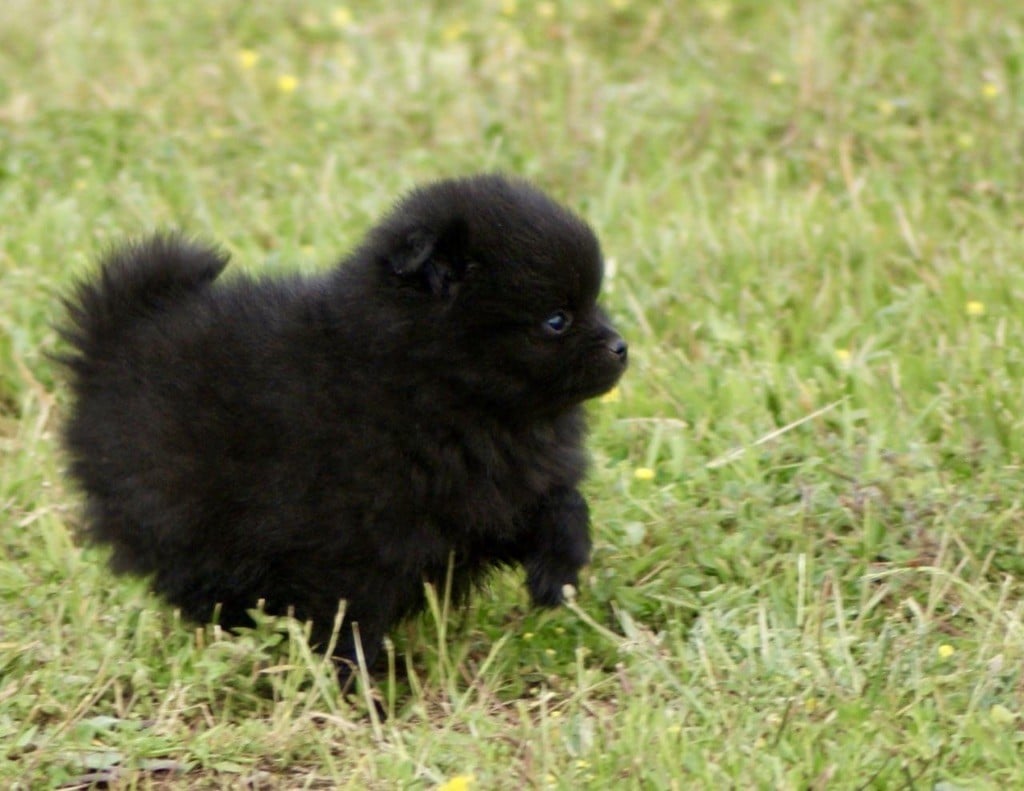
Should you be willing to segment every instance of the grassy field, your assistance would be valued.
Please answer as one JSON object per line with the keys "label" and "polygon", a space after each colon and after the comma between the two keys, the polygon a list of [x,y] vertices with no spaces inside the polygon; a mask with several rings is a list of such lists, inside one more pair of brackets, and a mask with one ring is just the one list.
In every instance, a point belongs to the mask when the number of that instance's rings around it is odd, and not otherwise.
{"label": "grassy field", "polygon": [[[406,13],[381,4],[4,0],[0,51],[0,786],[33,789],[103,780],[124,788],[674,789],[1014,788],[1024,776],[1024,311],[1024,5],[1008,0],[732,0],[421,4]],[[111,577],[101,554],[76,540],[77,496],[64,479],[56,437],[68,395],[47,353],[57,349],[58,296],[112,240],[153,228],[181,227],[223,242],[240,268],[317,270],[339,258],[401,191],[424,179],[494,168],[530,177],[588,217],[602,238],[611,268],[604,301],[631,344],[634,363],[617,394],[592,405],[594,557],[574,606],[533,613],[517,574],[500,575],[466,614],[448,614],[443,606],[393,635],[392,670],[376,681],[392,715],[384,724],[339,698],[329,669],[303,646],[300,626],[280,620],[238,637],[184,623],[137,580]]]}

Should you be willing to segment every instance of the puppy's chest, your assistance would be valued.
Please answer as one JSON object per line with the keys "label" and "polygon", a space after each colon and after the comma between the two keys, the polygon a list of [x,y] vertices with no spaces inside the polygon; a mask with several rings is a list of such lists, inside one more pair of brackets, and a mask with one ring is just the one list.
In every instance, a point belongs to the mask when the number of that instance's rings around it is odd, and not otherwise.
{"label": "puppy's chest", "polygon": [[523,427],[512,427],[496,424],[469,427],[455,426],[435,435],[432,454],[419,454],[419,463],[411,470],[413,487],[421,492],[434,515],[455,527],[474,532],[507,532],[522,521],[523,515],[556,489],[576,486],[584,474],[586,459],[582,443],[582,422],[573,415],[563,420]]}

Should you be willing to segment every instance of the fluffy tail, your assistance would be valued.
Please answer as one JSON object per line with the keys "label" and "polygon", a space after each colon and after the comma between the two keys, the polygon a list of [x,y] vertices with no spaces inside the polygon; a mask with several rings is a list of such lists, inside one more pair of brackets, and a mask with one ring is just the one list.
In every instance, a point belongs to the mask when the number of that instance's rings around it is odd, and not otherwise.
{"label": "fluffy tail", "polygon": [[160,234],[113,249],[102,261],[98,277],[80,282],[71,296],[63,300],[68,317],[59,332],[74,350],[58,358],[78,374],[85,374],[94,360],[114,347],[120,335],[136,321],[165,309],[177,301],[204,288],[216,278],[227,264],[228,258],[223,252],[173,234]]}

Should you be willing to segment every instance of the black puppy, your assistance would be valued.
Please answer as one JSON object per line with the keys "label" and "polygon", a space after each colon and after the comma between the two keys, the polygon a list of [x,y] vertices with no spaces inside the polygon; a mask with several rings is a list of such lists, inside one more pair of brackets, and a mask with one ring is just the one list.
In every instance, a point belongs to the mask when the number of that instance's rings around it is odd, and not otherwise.
{"label": "black puppy", "polygon": [[63,332],[73,350],[65,355],[74,399],[64,435],[72,473],[85,492],[88,536],[112,548],[114,569],[150,576],[153,588],[194,620],[206,621],[218,606],[225,626],[251,624],[247,612],[263,599],[267,611],[312,620],[312,639],[323,648],[329,640],[341,599],[348,604],[334,655],[346,666],[357,656],[351,624],[357,621],[367,664],[373,663],[387,629],[424,606],[424,581],[443,590],[451,561],[453,597],[461,600],[491,568],[522,563],[534,603],[554,606],[590,557],[588,506],[577,489],[585,470],[583,401],[611,389],[626,367],[627,347],[596,304],[603,268],[598,241],[585,223],[527,183],[487,175],[434,183],[410,193],[338,268],[318,278],[254,279],[242,276],[213,284],[228,261],[222,253],[176,236],[157,236],[116,250],[106,258],[97,278],[78,285]]}

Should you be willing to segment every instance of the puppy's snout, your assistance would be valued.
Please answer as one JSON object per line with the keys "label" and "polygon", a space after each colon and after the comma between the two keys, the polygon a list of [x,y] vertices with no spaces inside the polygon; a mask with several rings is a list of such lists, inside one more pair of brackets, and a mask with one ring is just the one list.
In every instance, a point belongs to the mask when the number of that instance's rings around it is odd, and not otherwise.
{"label": "puppy's snout", "polygon": [[628,346],[625,340],[621,337],[617,335],[613,335],[607,342],[606,347],[610,353],[620,361],[625,363],[628,355]]}

